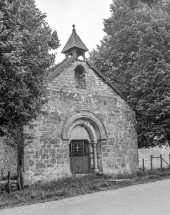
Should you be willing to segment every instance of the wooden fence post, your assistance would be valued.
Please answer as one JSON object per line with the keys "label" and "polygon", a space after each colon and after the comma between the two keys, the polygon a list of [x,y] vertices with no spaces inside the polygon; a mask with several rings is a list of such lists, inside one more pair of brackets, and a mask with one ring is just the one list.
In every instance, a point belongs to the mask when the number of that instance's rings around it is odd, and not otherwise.
{"label": "wooden fence post", "polygon": [[24,182],[23,178],[22,169],[20,172],[20,176],[21,188],[23,191],[24,187]]}
{"label": "wooden fence post", "polygon": [[20,173],[20,169],[21,168],[17,167],[18,179],[18,188],[21,192],[21,180]]}
{"label": "wooden fence post", "polygon": [[150,159],[151,167],[151,172],[153,168],[152,163],[153,155],[151,155]]}
{"label": "wooden fence post", "polygon": [[162,154],[160,154],[160,167],[162,170],[163,165],[162,167]]}
{"label": "wooden fence post", "polygon": [[11,179],[11,175],[9,170],[8,173],[8,192],[10,195],[11,191],[11,180],[10,182]]}
{"label": "wooden fence post", "polygon": [[143,173],[145,168],[144,165],[144,158],[143,160],[142,166],[143,168]]}

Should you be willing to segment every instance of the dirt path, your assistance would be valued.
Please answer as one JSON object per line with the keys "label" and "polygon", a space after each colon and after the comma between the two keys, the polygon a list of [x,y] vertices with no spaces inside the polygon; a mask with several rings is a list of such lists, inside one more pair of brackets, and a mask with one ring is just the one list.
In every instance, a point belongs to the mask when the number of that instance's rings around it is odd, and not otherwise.
{"label": "dirt path", "polygon": [[0,210],[0,215],[161,215],[170,215],[170,180],[165,180],[144,184],[127,187],[116,190],[110,191],[100,192],[92,194],[88,194],[83,196],[79,196],[57,201],[50,202],[37,204],[15,208],[9,209]]}

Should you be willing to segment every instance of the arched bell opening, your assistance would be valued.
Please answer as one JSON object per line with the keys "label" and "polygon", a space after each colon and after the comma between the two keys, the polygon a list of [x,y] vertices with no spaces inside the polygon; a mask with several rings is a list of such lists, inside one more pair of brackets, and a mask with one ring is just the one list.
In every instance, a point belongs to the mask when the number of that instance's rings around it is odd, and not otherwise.
{"label": "arched bell opening", "polygon": [[75,87],[81,89],[86,89],[86,79],[85,74],[86,72],[83,66],[82,65],[78,65],[75,69],[75,74],[74,72],[75,80]]}

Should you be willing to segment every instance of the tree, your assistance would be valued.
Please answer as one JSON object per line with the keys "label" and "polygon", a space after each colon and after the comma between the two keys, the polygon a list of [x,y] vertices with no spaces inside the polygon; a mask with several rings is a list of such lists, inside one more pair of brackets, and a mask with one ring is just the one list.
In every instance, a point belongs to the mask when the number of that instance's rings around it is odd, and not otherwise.
{"label": "tree", "polygon": [[170,17],[169,13],[170,3],[167,1],[157,1],[157,3],[152,2],[148,4],[138,1],[134,4],[128,4],[133,1],[121,1],[117,0],[111,6],[112,16],[108,19],[104,21],[105,28],[104,29],[107,35],[102,41],[100,46],[97,46],[97,49],[92,51],[90,58],[102,72],[110,78],[122,91],[124,96],[131,106],[136,109],[137,115],[137,129],[138,133],[139,147],[144,147],[153,146],[168,141],[170,142],[170,65],[169,48],[170,42]]}
{"label": "tree", "polygon": [[23,144],[23,126],[27,124],[30,120],[35,119],[40,110],[41,106],[45,101],[45,85],[44,80],[48,74],[47,71],[49,67],[54,63],[55,55],[49,52],[59,47],[59,40],[56,31],[52,32],[49,26],[45,20],[46,16],[35,5],[34,0],[1,0],[0,3],[0,131],[1,135],[11,135],[19,145]]}

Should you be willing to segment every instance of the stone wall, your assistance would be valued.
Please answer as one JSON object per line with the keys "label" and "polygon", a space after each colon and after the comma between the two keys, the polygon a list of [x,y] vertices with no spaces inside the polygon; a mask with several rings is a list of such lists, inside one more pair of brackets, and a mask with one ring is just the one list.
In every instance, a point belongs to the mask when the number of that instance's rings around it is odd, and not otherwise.
{"label": "stone wall", "polygon": [[[117,173],[127,171],[135,171],[138,167],[137,140],[137,136],[135,128],[135,114],[126,102],[109,86],[83,61],[75,61],[50,82],[48,84],[49,102],[44,106],[42,115],[33,124],[36,126],[31,130],[27,130],[34,136],[34,140],[28,144],[25,150],[25,178],[27,183],[32,183],[37,180],[52,180],[66,176],[71,175],[70,169],[69,148],[69,140],[62,140],[61,135],[63,125],[69,113],[78,110],[87,110],[95,114],[102,121],[105,126],[108,136],[107,140],[101,140],[99,144],[100,148],[97,150],[101,151],[102,169],[104,173]],[[77,65],[81,64],[85,68],[86,84],[86,89],[75,88],[75,84],[74,71]]]}

